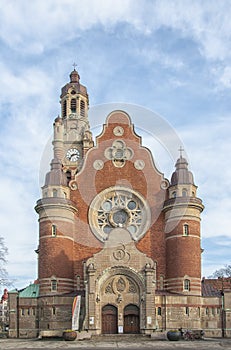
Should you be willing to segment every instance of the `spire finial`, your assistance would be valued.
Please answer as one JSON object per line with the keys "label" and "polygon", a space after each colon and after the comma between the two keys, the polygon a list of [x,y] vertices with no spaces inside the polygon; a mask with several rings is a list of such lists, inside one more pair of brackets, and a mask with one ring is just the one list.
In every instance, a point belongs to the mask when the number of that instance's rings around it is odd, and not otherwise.
{"label": "spire finial", "polygon": [[180,152],[180,158],[182,158],[182,154],[184,150],[182,146],[181,145],[178,151]]}
{"label": "spire finial", "polygon": [[77,65],[74,61],[73,65],[74,69],[75,71],[75,69],[77,66]]}

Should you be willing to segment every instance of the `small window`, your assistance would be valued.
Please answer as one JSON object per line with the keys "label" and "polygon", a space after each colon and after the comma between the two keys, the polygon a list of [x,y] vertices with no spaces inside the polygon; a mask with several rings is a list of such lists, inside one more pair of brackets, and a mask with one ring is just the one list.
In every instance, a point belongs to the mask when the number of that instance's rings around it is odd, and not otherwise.
{"label": "small window", "polygon": [[76,277],[76,282],[77,290],[80,290],[80,277],[78,274]]}
{"label": "small window", "polygon": [[52,279],[51,282],[51,291],[57,291],[57,280],[56,279]]}
{"label": "small window", "polygon": [[84,117],[85,115],[85,103],[82,99],[80,102],[80,115]]}
{"label": "small window", "polygon": [[54,238],[57,234],[57,229],[56,225],[52,225],[51,229],[51,233]]}
{"label": "small window", "polygon": [[187,190],[185,189],[182,190],[182,195],[183,197],[187,197]]}
{"label": "small window", "polygon": [[188,224],[184,224],[183,227],[183,234],[184,236],[188,236],[189,234],[189,225]]}
{"label": "small window", "polygon": [[198,317],[200,317],[201,312],[200,311],[200,307],[198,307],[197,311],[198,309]]}
{"label": "small window", "polygon": [[56,307],[54,305],[52,308],[52,314],[53,316],[56,315]]}
{"label": "small window", "polygon": [[210,314],[209,313],[209,310],[207,306],[206,308],[206,315]]}
{"label": "small window", "polygon": [[71,99],[71,111],[72,113],[76,113],[76,99]]}
{"label": "small window", "polygon": [[24,316],[25,314],[25,309],[23,307],[21,310],[21,315]]}
{"label": "small window", "polygon": [[217,308],[217,315],[221,314],[220,313],[220,308]]}
{"label": "small window", "polygon": [[161,307],[158,307],[157,310],[157,315],[160,316],[161,316],[162,311],[161,313]]}
{"label": "small window", "polygon": [[56,189],[53,189],[52,194],[53,192],[53,197],[57,197],[58,193]]}
{"label": "small window", "polygon": [[185,291],[189,291],[190,289],[190,280],[189,279],[185,279],[184,282],[184,289]]}
{"label": "small window", "polygon": [[176,192],[175,190],[172,194],[172,198],[176,198]]}
{"label": "small window", "polygon": [[188,317],[189,315],[190,311],[189,313],[189,307],[185,307],[185,313]]}
{"label": "small window", "polygon": [[162,276],[160,276],[160,290],[163,290],[164,288],[164,277]]}

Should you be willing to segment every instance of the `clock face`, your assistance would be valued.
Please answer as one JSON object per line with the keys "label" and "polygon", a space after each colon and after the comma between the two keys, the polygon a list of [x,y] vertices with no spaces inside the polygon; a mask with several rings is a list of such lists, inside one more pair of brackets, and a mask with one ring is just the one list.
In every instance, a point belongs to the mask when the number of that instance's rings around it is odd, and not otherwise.
{"label": "clock face", "polygon": [[78,149],[74,148],[72,148],[68,150],[66,154],[66,158],[70,161],[72,162],[76,162],[80,157],[80,153]]}

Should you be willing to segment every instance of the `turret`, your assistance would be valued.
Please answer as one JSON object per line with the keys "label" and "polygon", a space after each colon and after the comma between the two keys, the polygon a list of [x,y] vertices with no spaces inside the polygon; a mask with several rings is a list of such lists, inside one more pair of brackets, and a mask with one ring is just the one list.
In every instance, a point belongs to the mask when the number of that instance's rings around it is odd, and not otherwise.
{"label": "turret", "polygon": [[204,207],[201,200],[196,195],[197,187],[194,183],[193,175],[188,169],[188,161],[181,155],[175,164],[176,170],[172,173],[171,182],[168,191],[168,199],[164,202],[165,224],[166,258],[166,274],[165,287],[168,291],[186,294],[201,295],[201,259],[200,224],[200,214]]}

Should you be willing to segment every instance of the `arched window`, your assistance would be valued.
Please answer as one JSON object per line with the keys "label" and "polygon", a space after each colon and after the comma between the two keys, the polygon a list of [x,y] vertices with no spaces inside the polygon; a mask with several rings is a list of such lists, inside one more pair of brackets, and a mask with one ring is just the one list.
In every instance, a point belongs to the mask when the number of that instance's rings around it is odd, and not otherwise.
{"label": "arched window", "polygon": [[190,280],[189,279],[185,279],[184,282],[184,289],[185,291],[189,291],[190,289]]}
{"label": "arched window", "polygon": [[190,311],[189,313],[189,307],[187,305],[185,308],[185,313],[188,317],[189,315]]}
{"label": "arched window", "polygon": [[65,99],[62,106],[62,117],[65,118],[67,113],[66,114],[67,110],[67,102]]}
{"label": "arched window", "polygon": [[187,189],[183,189],[182,192],[182,196],[185,197],[187,196]]}
{"label": "arched window", "polygon": [[57,229],[56,225],[52,225],[51,229],[51,233],[53,237],[55,237],[57,233]]}
{"label": "arched window", "polygon": [[172,194],[172,198],[176,198],[176,192],[175,190]]}
{"label": "arched window", "polygon": [[53,189],[52,194],[53,192],[53,197],[57,197],[58,193],[56,189]]}
{"label": "arched window", "polygon": [[71,99],[71,111],[72,113],[76,113],[76,99]]}
{"label": "arched window", "polygon": [[161,307],[158,307],[157,310],[157,315],[160,316],[161,316],[162,312],[161,311]]}
{"label": "arched window", "polygon": [[189,225],[188,224],[184,224],[183,227],[183,234],[184,236],[188,236],[189,234]]}
{"label": "arched window", "polygon": [[80,115],[84,117],[85,115],[85,103],[82,99],[80,102]]}

